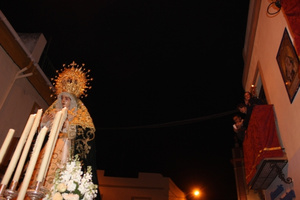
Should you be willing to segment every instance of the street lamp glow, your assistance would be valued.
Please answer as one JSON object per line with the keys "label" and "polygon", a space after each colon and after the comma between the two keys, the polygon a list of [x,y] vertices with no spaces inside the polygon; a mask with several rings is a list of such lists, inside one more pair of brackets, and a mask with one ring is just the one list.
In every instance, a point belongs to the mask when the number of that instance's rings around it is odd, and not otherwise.
{"label": "street lamp glow", "polygon": [[200,191],[199,190],[195,190],[194,193],[195,196],[200,196]]}
{"label": "street lamp glow", "polygon": [[192,190],[187,194],[186,193],[186,197],[188,200],[192,200],[192,199],[194,200],[202,198],[203,193],[202,192],[200,189],[196,189],[196,188]]}

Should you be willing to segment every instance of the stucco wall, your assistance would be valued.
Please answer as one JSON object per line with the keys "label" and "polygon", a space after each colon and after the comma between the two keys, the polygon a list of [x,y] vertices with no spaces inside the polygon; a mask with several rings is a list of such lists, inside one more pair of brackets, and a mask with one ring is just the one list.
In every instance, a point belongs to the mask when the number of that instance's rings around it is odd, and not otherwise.
{"label": "stucco wall", "polygon": [[271,2],[262,0],[261,3],[261,8],[259,13],[259,17],[252,55],[245,90],[249,89],[254,80],[258,78],[255,76],[257,68],[259,72],[258,75],[261,79],[264,87],[267,99],[269,104],[273,104],[278,122],[279,132],[279,138],[282,142],[282,144],[286,151],[288,159],[288,164],[284,171],[286,176],[293,178],[293,184],[286,184],[277,178],[270,187],[265,192],[267,199],[271,199],[270,192],[274,191],[280,184],[284,185],[285,191],[277,197],[279,198],[283,196],[292,189],[295,191],[296,195],[300,195],[300,170],[299,172],[300,160],[300,94],[297,93],[292,103],[290,102],[276,58],[283,34],[285,28],[289,29],[288,25],[284,16],[283,10],[281,10],[279,14],[273,16],[267,15],[267,8],[270,3]]}

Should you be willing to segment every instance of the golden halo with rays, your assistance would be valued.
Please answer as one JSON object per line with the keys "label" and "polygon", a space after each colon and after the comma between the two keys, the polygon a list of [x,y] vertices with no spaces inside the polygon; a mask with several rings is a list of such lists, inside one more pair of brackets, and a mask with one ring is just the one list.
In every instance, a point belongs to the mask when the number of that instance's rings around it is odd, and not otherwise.
{"label": "golden halo with rays", "polygon": [[61,92],[66,92],[70,93],[74,95],[78,98],[86,97],[87,95],[87,90],[92,88],[91,87],[90,85],[89,87],[90,81],[94,80],[91,78],[87,78],[89,77],[88,73],[91,71],[89,70],[86,71],[84,67],[85,65],[84,63],[80,67],[74,60],[72,63],[67,66],[64,63],[63,67],[65,67],[60,71],[62,72],[57,71],[58,75],[53,79],[52,79],[55,90],[55,94],[58,96]]}

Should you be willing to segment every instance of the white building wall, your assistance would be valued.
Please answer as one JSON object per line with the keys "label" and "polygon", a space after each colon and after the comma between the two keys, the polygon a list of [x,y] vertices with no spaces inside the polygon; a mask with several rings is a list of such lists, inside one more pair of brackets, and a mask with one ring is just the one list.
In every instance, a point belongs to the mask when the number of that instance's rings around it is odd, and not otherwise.
{"label": "white building wall", "polygon": [[[283,9],[276,15],[271,16],[267,14],[267,8],[271,1],[262,0],[260,9],[259,16],[252,55],[245,90],[248,90],[258,77],[254,77],[258,68],[258,75],[261,79],[264,87],[267,99],[269,104],[273,104],[278,122],[279,132],[279,138],[286,151],[288,159],[288,164],[284,170],[285,176],[293,178],[293,184],[286,184],[277,178],[269,188],[265,192],[266,200],[271,199],[270,194],[271,192],[275,191],[278,185],[283,185],[285,189],[276,199],[282,197],[292,189],[299,197],[300,193],[300,169],[299,171],[300,161],[300,94],[297,94],[291,104],[281,75],[281,73],[276,58],[283,34],[285,28],[289,29],[288,25],[284,16]],[[293,39],[291,33],[290,35],[291,39]],[[253,4],[254,0],[251,1]]]}
{"label": "white building wall", "polygon": [[116,177],[104,176],[104,170],[97,170],[97,173],[99,188],[101,194],[102,200],[171,200],[175,199],[180,200],[186,200],[185,195],[172,181],[170,178],[164,177],[160,174],[154,173],[139,173],[139,177],[135,178]]}

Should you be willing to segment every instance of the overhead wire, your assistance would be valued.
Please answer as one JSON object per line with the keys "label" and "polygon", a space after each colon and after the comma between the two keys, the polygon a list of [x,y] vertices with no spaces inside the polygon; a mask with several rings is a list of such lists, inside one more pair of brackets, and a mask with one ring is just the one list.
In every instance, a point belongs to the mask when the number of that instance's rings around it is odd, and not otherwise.
{"label": "overhead wire", "polygon": [[102,127],[97,127],[97,130],[128,130],[141,129],[160,128],[171,127],[190,124],[196,123],[207,120],[219,118],[225,116],[230,115],[237,112],[237,110],[232,110],[230,111],[224,112],[216,114],[200,117],[189,119],[182,120],[169,122],[164,123],[147,125],[137,126],[119,127],[106,127],[108,128]]}

